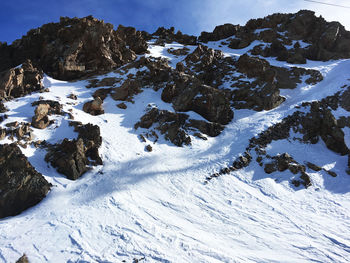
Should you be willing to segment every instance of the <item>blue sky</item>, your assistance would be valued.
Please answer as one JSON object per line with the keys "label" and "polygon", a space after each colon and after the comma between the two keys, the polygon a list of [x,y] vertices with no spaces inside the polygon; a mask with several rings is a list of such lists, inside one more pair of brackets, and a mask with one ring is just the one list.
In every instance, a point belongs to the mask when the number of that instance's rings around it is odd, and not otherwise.
{"label": "blue sky", "polygon": [[[57,22],[60,16],[81,17],[91,15],[111,23],[116,27],[120,24],[127,26],[133,26],[140,30],[145,30],[149,32],[154,32],[160,26],[168,27],[173,26],[185,33],[199,35],[201,31],[212,31],[216,25],[226,23],[243,24],[251,18],[262,17],[275,12],[295,12],[301,9],[313,9],[328,20],[339,20],[350,30],[350,19],[347,14],[350,9],[326,6],[301,0],[189,0],[67,0],[1,0],[0,7],[0,41],[6,41],[10,43],[25,34],[29,29],[38,27],[49,22]],[[328,3],[350,5],[350,0],[319,0]]]}

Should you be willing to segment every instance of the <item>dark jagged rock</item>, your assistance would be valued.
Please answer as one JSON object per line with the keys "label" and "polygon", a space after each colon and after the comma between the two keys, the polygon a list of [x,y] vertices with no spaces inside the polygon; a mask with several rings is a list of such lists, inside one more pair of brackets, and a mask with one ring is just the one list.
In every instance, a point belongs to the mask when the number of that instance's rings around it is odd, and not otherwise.
{"label": "dark jagged rock", "polygon": [[348,86],[346,90],[342,93],[340,100],[340,106],[346,110],[346,111],[350,112],[350,86]]}
{"label": "dark jagged rock", "polygon": [[344,139],[344,134],[330,110],[320,102],[313,102],[304,106],[309,108],[309,112],[306,113],[298,111],[282,120],[281,122],[272,126],[255,138],[251,139],[251,147],[258,145],[264,147],[269,144],[273,140],[288,139],[290,129],[293,128],[295,132],[299,132],[304,135],[302,141],[309,143],[317,143],[320,137],[329,149],[342,155],[348,154],[349,150],[346,145]]}
{"label": "dark jagged rock", "polygon": [[143,34],[139,31],[132,27],[125,27],[121,25],[119,25],[116,31],[116,33],[124,42],[125,40],[126,45],[137,54],[142,54],[146,52],[148,48],[148,46]]}
{"label": "dark jagged rock", "polygon": [[40,100],[32,103],[32,106],[38,106],[44,104],[49,105],[48,114],[49,115],[63,115],[62,106],[58,101],[50,100]]}
{"label": "dark jagged rock", "polygon": [[104,113],[104,110],[102,105],[103,103],[102,99],[100,97],[96,97],[94,100],[87,102],[83,105],[83,111],[92,115],[97,116],[95,115],[100,115]]}
{"label": "dark jagged rock", "polygon": [[89,165],[102,165],[102,160],[99,155],[98,150],[102,142],[102,139],[100,135],[100,130],[98,126],[90,124],[84,125],[75,122],[71,124],[75,126],[75,131],[79,132],[78,138],[72,140],[64,139],[62,143],[51,146],[45,158],[46,161],[51,163],[53,167],[56,167],[57,171],[65,175],[69,180],[75,180],[82,176],[85,172],[89,170]]}
{"label": "dark jagged rock", "polygon": [[[0,60],[4,62],[1,65],[0,70],[4,70],[22,63],[27,59],[31,59],[35,65],[39,66],[49,75],[57,79],[69,80],[83,77],[89,75],[105,72],[134,60],[136,57],[135,51],[139,53],[144,51],[145,47],[145,42],[140,34],[129,28],[117,31],[113,31],[113,25],[96,19],[91,16],[83,18],[72,18],[62,17],[59,23],[51,23],[44,25],[40,28],[31,30],[21,39],[15,41],[9,46],[0,48]],[[130,44],[131,48],[126,47]]]}
{"label": "dark jagged rock", "polygon": [[119,83],[120,79],[113,77],[108,77],[100,80],[98,79],[90,79],[89,81],[89,85],[85,87],[89,88],[104,87],[104,86],[111,87],[118,83]]}
{"label": "dark jagged rock", "polygon": [[[339,22],[327,22],[321,17],[316,17],[314,11],[302,10],[295,14],[274,14],[263,18],[249,20],[245,26],[239,28],[235,34],[236,38],[231,41],[230,47],[235,48],[244,48],[254,40],[261,40],[270,43],[265,49],[256,47],[253,51],[255,55],[259,54],[265,56],[272,56],[276,57],[280,60],[287,61],[291,63],[301,64],[306,62],[306,59],[326,61],[333,59],[350,58],[350,32],[346,31],[344,27]],[[291,45],[295,41],[303,41],[309,45],[303,48],[296,44],[292,48],[286,49],[285,45]],[[255,32],[259,29],[259,33]]]}
{"label": "dark jagged rock", "polygon": [[88,160],[85,154],[84,144],[82,139],[75,140],[77,139],[72,140],[64,139],[61,144],[56,145],[46,156],[46,161],[50,162],[54,168],[55,166],[58,172],[64,174],[68,179],[73,180],[77,179],[88,170],[87,163],[88,165]]}
{"label": "dark jagged rock", "polygon": [[27,256],[25,255],[27,254],[23,254],[16,262],[17,263],[29,263],[29,260]]}
{"label": "dark jagged rock", "polygon": [[176,49],[172,48],[167,49],[167,52],[173,55],[178,56],[184,56],[188,54],[190,50],[189,48],[183,47],[184,48],[180,48]]}
{"label": "dark jagged rock", "polygon": [[50,121],[48,117],[50,115],[56,114],[57,115],[63,115],[62,109],[62,105],[59,102],[51,100],[40,100],[35,102],[34,103],[33,101],[32,106],[38,106],[35,110],[35,114],[32,119],[32,126],[39,129],[44,129],[52,123],[54,121]]}
{"label": "dark jagged rock", "polygon": [[224,126],[218,123],[212,122],[208,122],[201,120],[194,120],[190,119],[189,122],[188,126],[191,127],[198,129],[201,133],[205,134],[211,137],[215,137],[219,135],[224,130]]}
{"label": "dark jagged rock", "polygon": [[163,27],[159,27],[156,32],[151,35],[159,37],[157,38],[156,44],[170,43],[175,42],[186,45],[196,45],[197,43],[197,37],[184,34],[180,31],[177,31],[176,35],[174,27],[172,27],[169,29],[167,29]]}
{"label": "dark jagged rock", "polygon": [[102,88],[97,90],[96,90],[93,95],[92,95],[94,99],[97,99],[98,96],[103,102],[107,96],[111,93],[113,89],[111,88]]}
{"label": "dark jagged rock", "polygon": [[190,54],[185,58],[186,62],[193,64],[200,63],[202,68],[203,67],[207,66],[216,62],[224,57],[222,51],[212,49],[202,45],[198,45],[198,47]]}
{"label": "dark jagged rock", "polygon": [[172,100],[173,106],[175,110],[180,111],[193,111],[199,114],[209,121],[218,123],[224,125],[228,124],[233,118],[233,112],[230,106],[229,100],[226,97],[224,92],[220,90],[215,89],[209,86],[200,85],[198,86],[190,86],[179,92],[179,95]]}
{"label": "dark jagged rock", "polygon": [[49,121],[48,115],[50,107],[48,104],[39,104],[35,110],[35,115],[32,119],[32,126],[39,129],[45,129],[50,123],[50,119]]}
{"label": "dark jagged rock", "polygon": [[242,55],[237,62],[237,70],[242,73],[246,74],[247,77],[251,78],[255,78],[257,80],[244,86],[233,92],[233,99],[236,101],[245,101],[244,107],[253,109],[258,110],[269,110],[274,108],[280,105],[285,99],[280,96],[280,92],[277,86],[277,82],[275,81],[277,74],[275,70],[271,67],[267,61],[255,57],[251,57],[247,55]]}
{"label": "dark jagged rock", "polygon": [[190,145],[191,143],[191,138],[187,134],[185,130],[185,123],[189,116],[185,114],[174,113],[164,110],[158,110],[157,108],[153,108],[143,116],[141,117],[140,122],[135,124],[135,129],[140,128],[138,127],[149,129],[152,125],[156,124],[155,129],[160,131],[165,137],[165,139],[170,141],[177,146]]}
{"label": "dark jagged rock", "polygon": [[209,41],[216,41],[224,39],[232,36],[235,35],[240,27],[239,25],[225,24],[224,25],[216,26],[212,33],[206,32],[201,32],[201,34],[199,38],[199,41],[206,43]]}
{"label": "dark jagged rock", "polygon": [[135,124],[135,129],[142,128],[148,129],[152,128],[158,131],[164,135],[165,139],[170,141],[177,146],[190,145],[191,143],[191,139],[188,133],[196,129],[202,133],[212,137],[218,136],[224,128],[223,126],[217,123],[209,122],[198,120],[189,119],[189,115],[182,113],[175,113],[168,111],[164,110],[160,110],[156,108],[151,108],[146,114],[142,116],[139,122]]}
{"label": "dark jagged rock", "polygon": [[8,110],[5,106],[1,100],[0,102],[0,113],[4,113]]}
{"label": "dark jagged rock", "polygon": [[5,144],[0,146],[0,218],[17,215],[26,209],[35,205],[41,201],[47,194],[51,187],[51,184],[47,182],[43,176],[35,170],[33,166],[28,161],[26,157],[22,153],[19,147],[15,144]]}
{"label": "dark jagged rock", "polygon": [[320,171],[323,169],[317,165],[310,162],[307,162],[306,164],[309,169],[316,171]]}
{"label": "dark jagged rock", "polygon": [[141,85],[140,81],[136,80],[127,79],[123,84],[119,87],[114,88],[113,92],[111,95],[114,100],[127,101],[132,101],[133,96],[141,92]]}
{"label": "dark jagged rock", "polygon": [[293,89],[297,87],[297,84],[302,83],[303,77],[307,76],[306,81],[305,82],[309,84],[315,84],[323,79],[323,78],[320,72],[315,70],[309,70],[294,67],[289,69],[271,66],[266,60],[256,57],[252,57],[244,53],[238,60],[236,64],[237,70],[249,78],[253,78],[252,82],[241,81],[239,80],[235,82],[234,86],[239,88],[232,92],[232,98],[237,108],[251,108],[257,110],[270,110],[280,105],[285,99],[280,96],[280,89]]}
{"label": "dark jagged rock", "polygon": [[33,67],[31,61],[26,60],[21,67],[13,68],[0,72],[0,99],[5,99],[7,100],[13,98],[21,97],[36,91],[41,91],[43,88],[42,82],[43,76],[43,72]]}
{"label": "dark jagged rock", "polygon": [[252,157],[249,152],[245,152],[244,154],[240,156],[233,162],[232,166],[236,169],[241,169],[248,166],[250,163],[252,159]]}

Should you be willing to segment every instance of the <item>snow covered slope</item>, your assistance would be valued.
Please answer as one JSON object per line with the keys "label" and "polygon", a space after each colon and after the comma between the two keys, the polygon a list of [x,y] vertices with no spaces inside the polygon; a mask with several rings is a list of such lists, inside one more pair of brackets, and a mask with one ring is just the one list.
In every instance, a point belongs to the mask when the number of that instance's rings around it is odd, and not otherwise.
{"label": "snow covered slope", "polygon": [[[229,164],[245,150],[251,138],[295,111],[295,107],[305,101],[318,100],[336,93],[344,85],[349,85],[350,59],[341,61],[319,62],[308,61],[303,67],[320,70],[325,80],[315,85],[300,84],[295,90],[283,90],[282,94],[287,100],[271,111],[236,110],[234,119],[219,136],[205,141],[192,136],[192,146],[177,147],[162,138],[152,146],[153,152],[146,152],[138,136],[143,131],[134,129],[134,125],[144,113],[148,105],[173,111],[171,105],[161,100],[160,91],[146,89],[134,97],[134,103],[128,102],[125,110],[116,107],[116,103],[109,95],[103,102],[105,114],[93,116],[86,113],[81,109],[97,88],[86,89],[87,81],[65,82],[45,77],[44,84],[50,91],[46,93],[35,93],[6,103],[9,118],[0,125],[15,121],[30,121],[34,111],[31,103],[39,98],[57,100],[63,105],[63,111],[71,111],[75,120],[100,126],[103,141],[100,151],[104,165],[95,167],[76,181],[69,181],[43,160],[47,151],[31,146],[21,149],[32,164],[54,186],[48,196],[36,206],[14,217],[5,218],[0,221],[0,262],[13,262],[26,252],[31,262],[130,262],[136,260],[143,262],[350,262],[350,177],[345,171],[347,156],[341,156],[328,150],[323,141],[310,145],[288,140],[273,141],[267,148],[267,152],[272,155],[289,151],[298,162],[313,161],[325,168],[338,172],[335,179],[323,171],[310,173],[313,185],[307,189],[301,187],[297,188],[289,183],[290,173],[286,172],[269,175],[255,162],[246,168],[222,176],[205,184],[205,178],[222,167]],[[46,140],[52,144],[64,139],[78,136],[68,124],[68,116],[51,116],[56,122],[44,130],[35,129],[35,140]],[[168,48],[183,48],[179,43],[162,46],[150,46],[150,56],[168,58],[172,67],[185,58],[167,53]],[[238,56],[250,49],[234,50],[219,46],[221,42],[209,42],[208,46],[220,49],[228,56]],[[291,67],[287,63],[269,59],[272,65]],[[78,96],[77,101],[66,97],[72,93]],[[117,73],[111,72],[107,77],[122,77]],[[345,128],[346,139],[349,146],[349,129]],[[333,113],[337,116],[350,114],[338,111]],[[199,115],[193,112],[190,117],[201,119]],[[12,142],[7,138],[0,143]]]}

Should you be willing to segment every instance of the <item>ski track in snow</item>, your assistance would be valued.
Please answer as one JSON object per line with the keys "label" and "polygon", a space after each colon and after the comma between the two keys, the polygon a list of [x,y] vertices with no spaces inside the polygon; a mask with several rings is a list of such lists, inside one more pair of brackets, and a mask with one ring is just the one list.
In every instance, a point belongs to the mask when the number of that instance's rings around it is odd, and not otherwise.
{"label": "ski track in snow", "polygon": [[[133,126],[144,113],[146,106],[150,103],[162,109],[172,109],[171,105],[161,101],[160,93],[148,88],[135,97],[135,103],[126,103],[128,108],[123,110],[116,107],[117,102],[109,97],[104,101],[105,115],[92,116],[82,111],[83,105],[97,88],[85,89],[86,81],[70,82],[58,81],[45,76],[44,85],[50,89],[49,93],[33,94],[7,103],[9,119],[3,122],[2,126],[11,121],[30,121],[35,112],[31,104],[42,96],[46,99],[59,100],[65,111],[72,110],[75,120],[100,125],[103,143],[99,151],[105,164],[94,168],[77,181],[69,181],[44,162],[45,151],[31,147],[22,150],[29,160],[54,186],[46,198],[37,205],[16,216],[0,220],[0,262],[13,262],[26,252],[31,262],[130,262],[135,258],[147,262],[348,262],[350,258],[350,178],[345,172],[347,159],[328,150],[322,142],[312,146],[284,140],[273,142],[266,150],[272,154],[288,151],[301,164],[307,159],[337,172],[338,177],[332,178],[323,172],[309,174],[314,184],[309,189],[293,188],[288,181],[291,175],[286,172],[278,174],[267,175],[254,161],[249,167],[220,177],[204,185],[205,177],[231,162],[244,151],[249,139],[294,111],[294,107],[304,101],[317,100],[337,92],[342,85],[349,84],[350,60],[324,62],[310,61],[303,67],[319,69],[324,76],[324,80],[313,87],[302,84],[295,90],[282,90],[281,94],[288,99],[277,108],[269,111],[235,110],[235,117],[220,136],[203,141],[192,137],[193,146],[178,148],[161,138],[150,153],[144,151],[145,144],[141,143],[137,136],[143,129],[134,131]],[[50,117],[56,119],[55,124],[44,130],[35,130],[36,139],[47,140],[52,143],[77,136],[69,126],[67,116]],[[177,43],[163,46],[150,46],[151,56],[159,56],[169,59],[173,67],[186,56],[176,57],[166,52],[168,48],[182,48]],[[220,41],[207,43],[209,47],[223,50],[226,56],[238,56],[251,49],[234,50],[219,46]],[[272,65],[290,67],[287,63],[267,59]],[[77,102],[66,97],[72,92],[78,96]],[[345,137],[349,141],[350,129],[344,129]],[[201,118],[197,114],[191,113],[192,117]],[[0,143],[10,143],[8,139]]]}

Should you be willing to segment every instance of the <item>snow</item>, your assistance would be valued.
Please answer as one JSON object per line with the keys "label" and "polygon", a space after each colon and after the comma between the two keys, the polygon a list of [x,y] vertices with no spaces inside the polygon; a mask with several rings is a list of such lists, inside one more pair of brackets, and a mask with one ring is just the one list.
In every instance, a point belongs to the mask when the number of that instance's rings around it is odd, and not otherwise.
{"label": "snow", "polygon": [[[267,149],[271,155],[288,151],[299,163],[310,161],[327,169],[334,170],[338,175],[335,179],[324,172],[309,172],[314,185],[308,189],[292,187],[288,181],[291,175],[287,172],[268,175],[253,161],[249,167],[223,176],[204,184],[205,177],[231,163],[240,153],[244,152],[249,139],[294,111],[294,106],[304,101],[316,100],[335,93],[343,84],[348,83],[350,60],[328,62],[308,62],[305,67],[321,70],[325,80],[318,84],[307,88],[303,83],[293,90],[283,90],[281,94],[288,99],[277,108],[270,111],[235,110],[234,120],[228,125],[220,136],[205,141],[192,137],[193,146],[179,148],[162,139],[152,145],[153,152],[144,152],[145,145],[137,139],[142,129],[135,131],[133,127],[150,103],[161,109],[173,110],[171,106],[160,99],[160,92],[148,88],[133,98],[135,103],[126,102],[127,110],[116,108],[117,102],[108,97],[104,102],[105,115],[92,116],[82,111],[82,105],[90,99],[96,88],[86,89],[87,81],[70,82],[58,81],[46,76],[44,82],[51,92],[30,95],[7,103],[9,119],[3,122],[1,126],[12,121],[30,121],[34,113],[31,103],[40,97],[59,100],[64,106],[64,111],[72,110],[75,120],[100,125],[103,141],[100,151],[104,165],[95,167],[77,181],[69,181],[44,162],[45,150],[30,147],[22,149],[36,169],[54,186],[46,198],[36,206],[25,211],[19,215],[0,220],[0,262],[13,262],[26,252],[31,262],[118,262],[144,258],[144,262],[348,262],[350,255],[350,177],[345,172],[347,159],[328,150],[322,141],[315,145],[307,145],[285,140],[273,142]],[[77,135],[68,124],[68,116],[50,116],[58,120],[53,126],[44,130],[35,130],[36,139],[46,139],[53,143],[66,137],[73,138]],[[173,66],[184,57],[174,57],[166,51],[169,47],[180,48],[179,44],[166,44],[166,47],[150,46],[150,55],[168,58]],[[227,56],[238,56],[251,48],[236,50],[220,47]],[[79,96],[77,101],[66,98],[71,92]],[[220,49],[219,42],[210,42],[208,46]],[[347,127],[344,131],[348,141],[350,132]],[[284,63],[269,59],[270,64]],[[191,117],[202,118],[191,111]],[[120,76],[115,72],[106,76]]]}

